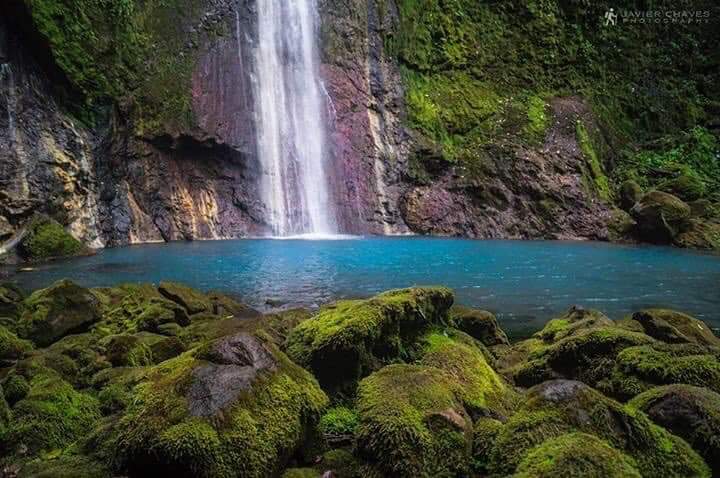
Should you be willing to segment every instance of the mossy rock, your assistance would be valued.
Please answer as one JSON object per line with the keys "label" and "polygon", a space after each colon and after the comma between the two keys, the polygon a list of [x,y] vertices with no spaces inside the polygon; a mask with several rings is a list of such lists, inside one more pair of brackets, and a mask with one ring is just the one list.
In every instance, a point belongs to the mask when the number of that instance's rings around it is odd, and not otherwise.
{"label": "mossy rock", "polygon": [[323,309],[314,317],[299,324],[289,335],[286,345],[288,356],[297,363],[313,371],[323,388],[332,392],[352,392],[358,380],[387,364],[403,357],[419,336],[431,326],[444,324],[453,301],[453,294],[448,288],[416,288],[390,291],[366,300],[341,301]]}
{"label": "mossy rock", "polygon": [[221,317],[227,317],[231,316],[241,318],[254,318],[262,315],[258,311],[236,300],[229,295],[218,292],[211,292],[206,295],[212,306],[212,313]]}
{"label": "mossy rock", "polygon": [[92,292],[68,280],[62,280],[45,289],[38,290],[31,294],[23,303],[23,311],[17,325],[18,331],[20,336],[31,340],[39,346],[47,346],[66,335],[79,332],[85,330],[101,319],[100,302]]}
{"label": "mossy rock", "polygon": [[106,464],[101,463],[89,457],[78,455],[68,455],[32,461],[23,465],[20,476],[22,478],[106,478],[112,475],[111,471]]}
{"label": "mossy rock", "polygon": [[206,312],[212,313],[213,306],[209,298],[204,294],[189,287],[182,284],[171,282],[161,282],[157,290],[166,298],[182,306],[187,312],[190,315]]}
{"label": "mossy rock", "polygon": [[150,284],[124,284],[116,287],[92,289],[94,293],[100,300],[102,305],[103,327],[106,333],[132,333],[141,331],[158,332],[163,325],[170,324],[177,324],[182,327],[190,325],[190,319],[185,308],[163,296],[158,289]]}
{"label": "mossy rock", "polygon": [[620,352],[609,377],[598,385],[604,390],[620,398],[629,399],[655,386],[677,383],[682,383],[707,388],[720,394],[720,349],[703,347],[693,344],[652,344],[643,346],[631,347]]}
{"label": "mossy rock", "polygon": [[321,478],[321,473],[313,468],[292,468],[284,471],[280,478]]}
{"label": "mossy rock", "polygon": [[631,237],[635,227],[638,225],[629,213],[619,209],[613,209],[612,211],[607,225],[608,229],[608,238],[612,241],[620,241],[627,240]]}
{"label": "mossy rock", "polygon": [[525,461],[527,467],[539,465],[536,455],[532,457],[532,450],[549,440],[571,433],[579,432],[593,435],[607,443],[612,448],[627,455],[634,460],[644,476],[685,477],[689,476],[710,477],[710,470],[700,456],[684,441],[651,422],[649,418],[634,408],[624,406],[580,382],[565,380],[546,381],[528,391],[525,404],[505,425],[497,437],[490,453],[490,474],[504,476],[520,470],[519,466]]}
{"label": "mossy rock", "polygon": [[707,190],[704,182],[698,174],[694,174],[686,169],[684,169],[673,178],[663,181],[658,185],[658,189],[676,196],[685,201],[693,201],[701,198],[706,194]]}
{"label": "mossy rock", "polygon": [[27,229],[27,234],[18,246],[18,251],[24,259],[32,261],[39,261],[57,258],[75,256],[89,253],[89,250],[82,243],[75,238],[59,223],[49,218],[42,217],[33,220]]}
{"label": "mossy rock", "polygon": [[434,367],[423,365],[396,364],[387,366],[364,379],[359,383],[357,405],[360,421],[356,433],[356,446],[358,457],[370,464],[364,475],[428,477],[464,475],[469,469],[472,441],[472,423],[463,405],[461,386],[449,374]]}
{"label": "mossy rock", "polygon": [[19,401],[26,397],[30,389],[27,379],[23,376],[17,373],[10,373],[4,380],[2,384],[2,389],[6,400],[9,405],[12,406]]}
{"label": "mossy rock", "polygon": [[22,358],[33,349],[32,345],[29,341],[18,338],[13,332],[2,326],[0,326],[0,367],[4,363],[11,362]]}
{"label": "mossy rock", "polygon": [[499,345],[509,345],[509,341],[506,335],[499,326],[497,320],[494,315],[490,312],[457,305],[454,305],[450,311],[451,322],[454,327],[468,334],[481,342],[488,347]]}
{"label": "mossy rock", "polygon": [[672,243],[674,239],[686,226],[691,216],[691,208],[679,198],[670,194],[658,191],[651,191],[644,195],[633,207],[630,212],[637,223],[637,230],[640,238],[644,241],[656,243]]}
{"label": "mossy rock", "polygon": [[310,374],[292,362],[260,333],[247,331],[231,336],[221,338],[197,350],[164,362],[150,369],[142,383],[136,386],[132,403],[118,424],[115,461],[132,475],[160,472],[183,476],[214,477],[264,477],[279,473],[286,461],[296,450],[327,404],[327,398]]}
{"label": "mossy rock", "polygon": [[704,388],[680,384],[657,387],[640,394],[628,403],[629,407],[637,408],[649,416],[655,423],[687,441],[705,460],[712,469],[715,476],[720,474],[720,394]]}
{"label": "mossy rock", "polygon": [[442,370],[454,378],[460,387],[460,397],[466,410],[473,419],[483,416],[489,416],[503,419],[512,414],[518,402],[519,397],[509,384],[491,368],[481,350],[467,343],[463,343],[442,333],[435,332],[427,335],[420,341],[424,344],[423,355],[420,363]]}
{"label": "mossy rock", "polygon": [[17,318],[21,303],[25,297],[23,293],[16,285],[9,283],[0,284],[0,316],[6,317]]}
{"label": "mossy rock", "polygon": [[323,472],[321,476],[327,476],[327,472],[332,472],[332,477],[339,478],[360,478],[361,476],[358,463],[354,456],[348,451],[344,449],[334,449],[326,452],[322,455],[320,462],[317,466]]}
{"label": "mossy rock", "polygon": [[720,340],[705,323],[686,314],[677,311],[665,309],[646,309],[632,314],[631,320],[639,323],[644,332],[652,337],[667,343],[694,343],[709,346],[720,346]]}
{"label": "mossy rock", "polygon": [[708,220],[696,219],[691,219],[688,226],[679,234],[674,239],[675,244],[682,247],[711,250],[720,250],[720,223]]}
{"label": "mossy rock", "polygon": [[25,396],[12,407],[13,419],[7,431],[2,437],[2,447],[7,455],[15,454],[23,446],[32,454],[62,449],[87,434],[97,422],[100,416],[99,405],[96,399],[89,395],[77,391],[56,372],[47,368],[35,367],[29,376],[24,377],[28,382],[29,388]]}
{"label": "mossy rock", "polygon": [[606,378],[611,372],[619,352],[628,347],[653,343],[654,339],[642,333],[634,332],[615,326],[611,320],[596,312],[581,312],[577,309],[568,314],[565,318],[552,320],[534,338],[514,346],[527,351],[526,357],[516,357],[513,363],[506,359],[502,362],[504,370],[512,376],[517,384],[527,387],[555,378],[571,378],[594,384]]}
{"label": "mossy rock", "polygon": [[641,478],[636,462],[624,453],[612,447],[606,442],[592,435],[581,433],[570,433],[546,441],[529,452],[517,468],[514,478],[574,478],[578,477],[599,478]]}
{"label": "mossy rock", "polygon": [[635,180],[627,180],[622,183],[620,187],[620,204],[623,210],[630,211],[635,204],[639,201],[642,196],[642,188]]}
{"label": "mossy rock", "polygon": [[109,336],[104,340],[107,359],[115,366],[143,366],[156,364],[179,355],[185,351],[185,347],[177,337],[167,337],[146,332],[141,332],[136,334],[125,334]]}
{"label": "mossy rock", "polygon": [[473,442],[471,466],[471,470],[481,476],[486,476],[489,472],[489,465],[490,453],[494,445],[495,440],[500,433],[503,427],[503,423],[497,419],[486,417],[480,417],[475,421],[473,435]]}

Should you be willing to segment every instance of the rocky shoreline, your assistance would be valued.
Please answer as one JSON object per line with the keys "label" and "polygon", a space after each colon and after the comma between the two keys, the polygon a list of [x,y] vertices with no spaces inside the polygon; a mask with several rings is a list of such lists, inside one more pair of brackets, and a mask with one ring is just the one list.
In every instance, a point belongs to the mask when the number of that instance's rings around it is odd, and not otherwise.
{"label": "rocky shoreline", "polygon": [[702,322],[677,311],[649,309],[615,322],[598,311],[574,307],[529,338],[512,344],[491,313],[455,305],[452,291],[442,287],[422,287],[386,292],[369,299],[336,302],[314,312],[298,309],[264,315],[221,293],[203,293],[177,283],[130,284],[109,288],[86,289],[66,280],[27,295],[10,284],[0,285],[0,477],[105,477],[109,476],[282,477],[287,478],[393,476],[409,477],[716,476],[720,473],[720,339]]}

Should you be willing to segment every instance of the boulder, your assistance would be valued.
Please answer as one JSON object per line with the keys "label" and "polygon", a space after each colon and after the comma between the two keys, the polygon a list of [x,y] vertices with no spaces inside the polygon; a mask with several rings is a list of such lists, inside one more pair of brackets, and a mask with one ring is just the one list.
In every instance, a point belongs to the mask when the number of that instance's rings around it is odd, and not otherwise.
{"label": "boulder", "polygon": [[657,424],[687,441],[705,460],[712,469],[715,477],[720,475],[720,394],[707,389],[681,384],[674,384],[651,389],[634,398],[628,405],[645,413]]}
{"label": "boulder", "polygon": [[0,284],[0,317],[5,317],[16,318],[19,312],[20,307],[24,297],[22,292],[16,285],[9,283]]}
{"label": "boulder", "polygon": [[620,202],[623,210],[628,211],[639,201],[642,196],[642,189],[638,183],[632,180],[627,180],[620,185]]}
{"label": "boulder", "polygon": [[693,343],[710,346],[720,346],[720,340],[705,323],[686,314],[677,311],[664,309],[646,309],[632,314],[631,320],[638,322],[645,333],[650,336],[667,343]]}
{"label": "boulder", "polygon": [[618,478],[642,478],[636,462],[626,454],[612,447],[605,441],[593,435],[582,433],[570,433],[548,440],[529,451],[519,465],[513,478],[564,478],[587,477]]}
{"label": "boulder", "polygon": [[23,398],[16,402],[12,409],[13,418],[7,431],[0,438],[0,446],[8,456],[18,453],[23,454],[23,450],[32,454],[62,449],[86,435],[96,424],[100,417],[99,405],[96,399],[87,394],[77,391],[55,371],[44,367],[34,367],[22,370],[28,386]]}
{"label": "boulder", "polygon": [[359,383],[357,405],[359,416],[359,422],[356,433],[357,456],[373,464],[370,476],[462,476],[468,473],[472,443],[472,422],[463,405],[459,385],[450,375],[430,366],[398,364],[384,367]]}
{"label": "boulder", "polygon": [[644,241],[663,244],[672,243],[674,239],[683,229],[687,224],[691,216],[691,209],[687,204],[677,197],[670,194],[658,191],[651,191],[643,196],[632,208],[630,212],[637,223],[637,231],[640,238]]}
{"label": "boulder", "polygon": [[622,399],[629,399],[655,386],[677,383],[682,383],[707,388],[720,394],[720,349],[704,347],[694,344],[674,344],[654,343],[646,345],[626,348],[618,354],[609,374],[600,385],[604,391]]}
{"label": "boulder", "polygon": [[691,219],[687,227],[679,234],[675,238],[675,244],[682,247],[711,250],[720,250],[720,223],[708,220],[696,219]]}
{"label": "boulder", "polygon": [[[522,470],[526,472],[535,469],[543,471],[539,458],[555,448],[552,443],[540,451],[536,447],[570,433],[580,433],[592,435],[620,453],[611,453],[604,447],[588,447],[586,451],[595,457],[585,464],[589,474],[571,475],[562,474],[557,476],[605,476],[602,472],[607,465],[596,463],[599,456],[593,452],[620,457],[624,454],[633,459],[643,476],[689,477],[710,477],[710,471],[702,459],[686,442],[654,424],[644,414],[606,397],[583,383],[569,380],[552,380],[532,388],[527,392],[525,404],[505,424],[495,440],[490,451],[489,466],[491,475],[506,476]],[[564,460],[570,459],[568,454],[560,453],[559,457]],[[631,461],[623,460],[630,466]],[[571,443],[579,443],[573,438]]]}
{"label": "boulder", "polygon": [[191,315],[203,312],[213,312],[213,306],[209,298],[204,294],[191,288],[181,284],[172,282],[161,282],[157,290],[166,298],[180,305]]}
{"label": "boulder", "polygon": [[499,361],[500,369],[505,373],[513,377],[517,384],[526,387],[538,384],[546,380],[561,378],[575,379],[594,384],[603,381],[611,372],[618,353],[628,347],[653,343],[654,339],[642,333],[627,330],[618,326],[600,312],[575,307],[562,317],[549,321],[544,328],[532,338],[517,344]]}
{"label": "boulder", "polygon": [[13,332],[2,326],[0,326],[0,367],[1,367],[10,362],[23,358],[33,348],[31,342],[18,338]]}
{"label": "boulder", "polygon": [[276,476],[301,444],[327,404],[327,398],[311,375],[292,362],[258,331],[248,328],[238,334],[211,341],[192,352],[188,352],[153,367],[147,371],[140,385],[135,387],[130,405],[117,425],[113,461],[132,475],[172,474],[176,476],[221,477],[231,476],[258,477]]}
{"label": "boulder", "polygon": [[101,319],[100,303],[97,297],[89,290],[79,286],[67,280],[57,282],[48,288],[36,291],[23,302],[23,310],[17,325],[20,336],[31,340],[39,346],[46,346],[69,334],[85,330],[90,326]]}
{"label": "boulder", "polygon": [[468,334],[481,342],[488,347],[499,345],[509,345],[509,341],[506,335],[500,328],[494,315],[490,312],[457,305],[454,305],[450,311],[451,320],[454,327]]}
{"label": "boulder", "polygon": [[107,358],[113,366],[143,366],[156,364],[174,357],[184,352],[185,348],[181,341],[175,337],[166,337],[161,335],[145,332],[134,334],[125,334],[113,335],[104,339]]}
{"label": "boulder", "polygon": [[324,389],[334,392],[353,392],[357,381],[386,364],[401,358],[408,348],[431,326],[445,324],[453,299],[453,294],[449,289],[437,287],[433,288],[416,288],[390,291],[366,300],[341,301],[323,309],[314,317],[301,323],[291,331],[286,344],[286,351],[293,361],[313,371]]}

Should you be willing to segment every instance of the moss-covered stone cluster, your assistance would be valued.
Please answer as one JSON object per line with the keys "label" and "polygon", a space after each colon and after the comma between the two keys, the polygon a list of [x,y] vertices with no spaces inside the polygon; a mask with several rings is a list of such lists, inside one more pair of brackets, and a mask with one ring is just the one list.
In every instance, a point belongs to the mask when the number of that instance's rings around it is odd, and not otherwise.
{"label": "moss-covered stone cluster", "polygon": [[[4,284],[5,317],[0,328],[0,464],[17,476],[149,476],[262,477],[319,477],[328,472],[342,478],[373,476],[425,477],[504,476],[631,476],[708,477],[719,471],[720,341],[702,322],[679,312],[648,309],[616,322],[596,311],[573,308],[530,338],[511,345],[491,313],[452,305],[453,294],[445,288],[432,287],[390,291],[367,300],[338,302],[313,314],[296,310],[262,316],[221,293],[204,294],[179,284],[133,285],[88,290],[66,280],[27,296]],[[164,319],[145,329],[147,310]],[[335,367],[351,374],[329,373]]]}

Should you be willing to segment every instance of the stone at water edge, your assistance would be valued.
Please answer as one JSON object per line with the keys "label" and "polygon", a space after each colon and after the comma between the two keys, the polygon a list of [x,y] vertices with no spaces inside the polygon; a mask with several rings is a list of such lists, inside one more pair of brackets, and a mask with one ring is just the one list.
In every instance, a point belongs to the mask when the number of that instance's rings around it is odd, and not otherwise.
{"label": "stone at water edge", "polygon": [[288,336],[285,349],[291,359],[312,371],[326,391],[352,393],[358,381],[386,364],[399,359],[425,331],[432,327],[446,325],[449,310],[453,302],[453,295],[449,288],[437,287],[418,287],[385,292],[367,300],[353,300],[341,301],[323,308],[311,319],[301,322]]}
{"label": "stone at water edge", "polygon": [[21,314],[17,323],[17,328],[21,337],[29,339],[39,346],[46,346],[70,333],[76,333],[87,328],[101,319],[100,300],[88,289],[81,287],[69,280],[62,280],[45,289],[41,289],[34,292],[24,300]]}
{"label": "stone at water edge", "polygon": [[657,339],[667,343],[696,343],[700,345],[715,346],[720,346],[720,340],[705,323],[681,312],[667,309],[646,309],[632,314],[631,320],[639,323],[645,333]]}
{"label": "stone at water edge", "polygon": [[454,326],[458,329],[468,334],[481,342],[488,347],[499,345],[509,345],[510,343],[504,331],[499,327],[496,317],[490,312],[458,305],[454,305],[450,311],[450,316]]}
{"label": "stone at water edge", "polygon": [[637,229],[640,239],[647,242],[668,244],[673,242],[674,238],[686,227],[691,216],[691,207],[677,197],[670,194],[658,191],[652,191],[645,194],[631,209],[630,213],[637,222]]}

